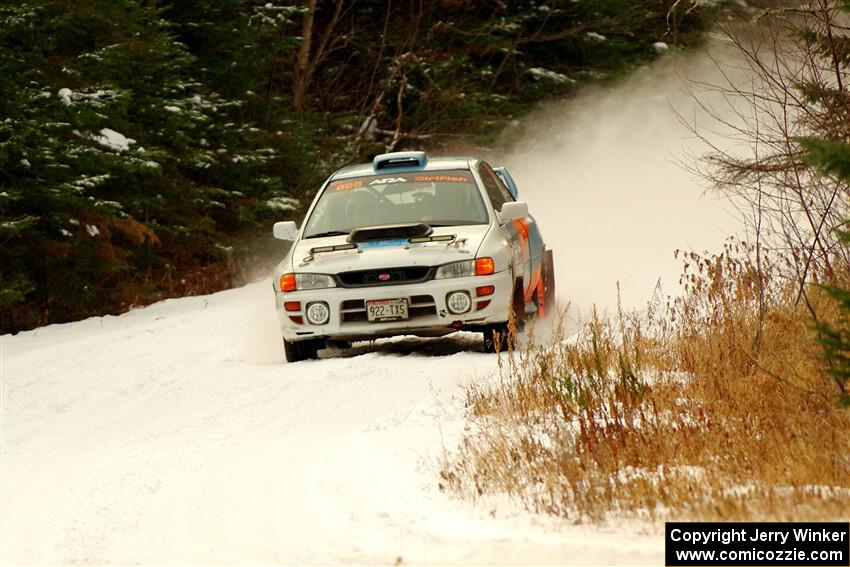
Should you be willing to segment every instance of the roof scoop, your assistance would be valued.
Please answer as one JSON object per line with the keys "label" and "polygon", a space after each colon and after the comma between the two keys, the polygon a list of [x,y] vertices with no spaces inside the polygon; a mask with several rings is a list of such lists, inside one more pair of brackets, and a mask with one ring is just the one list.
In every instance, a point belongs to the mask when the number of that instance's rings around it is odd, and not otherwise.
{"label": "roof scoop", "polygon": [[348,241],[352,243],[401,238],[417,238],[429,236],[433,230],[430,225],[423,223],[413,223],[411,224],[397,224],[367,227],[355,229],[348,235]]}
{"label": "roof scoop", "polygon": [[373,160],[373,168],[375,172],[397,169],[421,169],[425,167],[428,161],[427,154],[421,151],[409,151],[405,152],[396,152],[378,155]]}

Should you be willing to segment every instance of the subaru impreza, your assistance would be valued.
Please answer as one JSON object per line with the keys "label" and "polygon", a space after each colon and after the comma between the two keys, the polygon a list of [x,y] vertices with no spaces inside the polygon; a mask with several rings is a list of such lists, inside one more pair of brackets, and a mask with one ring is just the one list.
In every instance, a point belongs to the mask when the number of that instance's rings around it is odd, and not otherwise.
{"label": "subaru impreza", "polygon": [[277,312],[288,362],[314,358],[327,346],[344,346],[353,342],[400,335],[439,336],[461,330],[483,333],[485,351],[508,348],[512,328],[521,328],[528,316],[545,314],[554,300],[554,276],[551,250],[547,250],[539,229],[525,202],[518,200],[516,185],[506,168],[495,168],[474,157],[429,157],[425,152],[396,152],[377,156],[369,163],[345,167],[332,174],[320,188],[300,229],[291,221],[275,223],[274,237],[292,242],[289,252],[277,267],[273,279]]}

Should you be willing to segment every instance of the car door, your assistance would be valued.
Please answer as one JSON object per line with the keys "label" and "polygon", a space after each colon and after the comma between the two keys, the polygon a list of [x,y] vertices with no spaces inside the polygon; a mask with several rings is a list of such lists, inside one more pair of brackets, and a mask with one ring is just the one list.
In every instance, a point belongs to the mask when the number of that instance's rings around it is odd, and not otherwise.
{"label": "car door", "polygon": [[[529,216],[503,224],[501,228],[511,244],[514,262],[514,274],[523,276],[524,288],[524,299],[527,303],[533,298],[540,282],[543,251],[543,244],[539,229],[533,217]],[[507,188],[498,176],[486,162],[480,162],[479,167],[479,173],[495,210],[499,211],[504,203],[514,200]]]}

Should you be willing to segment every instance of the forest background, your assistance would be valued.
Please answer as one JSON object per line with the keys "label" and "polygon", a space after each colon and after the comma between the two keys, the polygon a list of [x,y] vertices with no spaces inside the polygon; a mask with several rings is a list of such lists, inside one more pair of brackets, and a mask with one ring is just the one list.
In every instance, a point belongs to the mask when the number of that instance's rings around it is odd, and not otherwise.
{"label": "forest background", "polygon": [[465,0],[307,0],[303,2],[99,0],[34,0],[0,6],[0,287],[0,334],[125,310],[169,297],[211,293],[258,277],[283,255],[284,245],[269,238],[273,221],[300,220],[323,179],[336,168],[387,151],[415,148],[444,152],[455,148],[490,148],[542,100],[569,96],[586,84],[614,81],[666,52],[696,44],[718,8],[709,2],[674,0],[563,0],[500,2]]}

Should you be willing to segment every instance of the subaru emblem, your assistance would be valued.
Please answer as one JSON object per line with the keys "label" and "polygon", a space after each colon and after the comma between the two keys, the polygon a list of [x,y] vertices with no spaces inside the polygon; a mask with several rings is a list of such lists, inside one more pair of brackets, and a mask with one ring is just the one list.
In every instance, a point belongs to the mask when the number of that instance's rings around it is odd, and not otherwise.
{"label": "subaru emblem", "polygon": [[379,274],[378,279],[382,281],[386,281],[390,279],[391,278],[390,274],[386,273],[381,273],[383,274]]}

